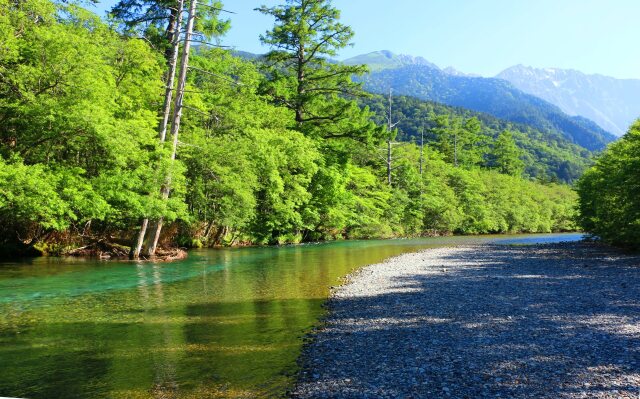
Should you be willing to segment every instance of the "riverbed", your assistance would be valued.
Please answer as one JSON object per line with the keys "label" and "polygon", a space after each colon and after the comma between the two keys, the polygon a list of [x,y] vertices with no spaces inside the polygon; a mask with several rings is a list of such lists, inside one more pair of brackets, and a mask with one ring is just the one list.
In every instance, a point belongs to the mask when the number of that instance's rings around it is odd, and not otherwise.
{"label": "riverbed", "polygon": [[170,263],[139,263],[60,258],[41,258],[0,264],[0,395],[34,398],[138,398],[171,397],[189,398],[246,397],[275,398],[283,396],[294,381],[304,337],[325,313],[323,307],[332,286],[340,284],[341,278],[356,269],[400,254],[438,247],[489,243],[518,244],[580,240],[580,234],[451,237],[395,240],[347,241],[292,246],[201,250],[191,251],[187,260]]}
{"label": "riverbed", "polygon": [[349,278],[349,282],[334,291],[328,305],[329,313],[302,357],[304,367],[292,397],[300,399],[333,398],[595,398],[606,399],[637,398],[640,385],[640,258],[591,243],[564,243],[557,244],[518,246],[491,245],[442,248],[402,255],[361,269]]}

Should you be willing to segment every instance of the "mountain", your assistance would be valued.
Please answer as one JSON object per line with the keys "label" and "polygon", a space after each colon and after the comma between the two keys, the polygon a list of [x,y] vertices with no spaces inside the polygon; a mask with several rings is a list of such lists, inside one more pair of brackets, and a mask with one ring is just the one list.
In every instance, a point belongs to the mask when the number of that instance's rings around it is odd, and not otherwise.
{"label": "mountain", "polygon": [[623,135],[636,118],[640,117],[640,80],[632,79],[620,79],[596,74],[591,76],[575,70],[551,68],[541,69],[520,65],[506,69],[495,77],[508,81],[516,87],[526,93],[537,96],[557,106],[563,111],[570,115],[580,115],[592,120],[604,129],[618,135]]}
{"label": "mountain", "polygon": [[[359,79],[363,82],[366,90],[376,93],[387,93],[391,87],[395,94],[410,96],[487,113],[511,122],[529,125],[539,131],[550,133],[560,133],[572,142],[590,150],[601,150],[610,142],[615,140],[615,136],[603,129],[595,123],[583,117],[567,115],[558,107],[538,97],[525,93],[503,79],[462,76],[449,74],[422,58],[416,57],[394,55],[386,50],[355,57],[343,62],[350,64],[374,62],[369,74]],[[391,60],[380,69],[380,60]]]}
{"label": "mountain", "polygon": [[477,77],[481,77],[480,75],[474,74],[465,73],[458,70],[451,66],[442,69],[442,71],[449,75],[458,76]]}
{"label": "mountain", "polygon": [[410,65],[416,65],[439,69],[436,65],[428,61],[422,57],[415,57],[408,55],[395,54],[386,50],[382,50],[353,57],[343,61],[344,64],[349,65],[367,65],[372,72],[388,69],[393,69]]}
{"label": "mountain", "polygon": [[[415,56],[399,54],[395,54],[387,50],[382,50],[356,56],[341,62],[347,65],[360,65],[364,64],[368,66],[371,71],[380,71],[386,69],[393,69],[410,65],[420,65],[440,69],[438,66],[419,56]],[[451,66],[441,70],[448,75],[460,76],[479,77],[481,75],[473,74],[468,74],[460,71]]]}
{"label": "mountain", "polygon": [[259,60],[263,59],[264,58],[264,54],[258,54],[245,51],[237,50],[231,50],[231,54],[236,57],[238,57],[248,61]]}

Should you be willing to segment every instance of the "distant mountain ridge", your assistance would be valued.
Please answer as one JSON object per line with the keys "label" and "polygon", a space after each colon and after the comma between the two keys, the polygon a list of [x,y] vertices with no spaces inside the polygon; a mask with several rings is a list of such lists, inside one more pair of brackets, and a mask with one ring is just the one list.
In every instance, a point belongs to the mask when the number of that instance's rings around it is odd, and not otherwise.
{"label": "distant mountain ridge", "polygon": [[450,66],[443,69],[441,70],[444,72],[448,74],[449,75],[458,76],[477,77],[481,77],[481,75],[470,73],[465,73],[458,70],[451,66]]}
{"label": "distant mountain ridge", "polygon": [[393,88],[394,93],[466,108],[471,110],[484,112],[512,122],[527,124],[538,130],[562,134],[572,142],[590,150],[601,150],[616,137],[588,119],[580,116],[569,116],[558,107],[538,97],[523,92],[504,79],[478,77],[449,73],[420,57],[415,57],[396,55],[388,51],[381,51],[354,57],[343,62],[350,64],[364,63],[370,66],[371,72],[360,79],[367,90],[376,93],[388,93],[389,88]]}
{"label": "distant mountain ridge", "polygon": [[516,65],[501,72],[495,77],[508,81],[523,92],[537,96],[556,105],[568,115],[580,115],[590,119],[606,130],[618,135],[624,134],[628,128],[640,115],[640,80],[634,79],[619,79],[597,74],[590,75],[576,70],[553,68],[537,68],[521,65]]}
{"label": "distant mountain ridge", "polygon": [[439,69],[438,66],[428,61],[422,57],[416,57],[408,55],[395,54],[387,50],[382,50],[353,57],[343,61],[344,64],[351,65],[359,65],[363,64],[368,66],[371,71],[379,71],[387,69],[393,69],[409,65],[420,65]]}

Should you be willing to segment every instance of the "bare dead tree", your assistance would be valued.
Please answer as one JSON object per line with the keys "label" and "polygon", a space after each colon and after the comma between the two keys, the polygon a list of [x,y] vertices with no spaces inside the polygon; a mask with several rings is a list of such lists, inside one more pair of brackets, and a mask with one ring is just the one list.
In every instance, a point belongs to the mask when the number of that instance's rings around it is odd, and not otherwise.
{"label": "bare dead tree", "polygon": [[421,132],[420,149],[419,169],[419,172],[422,177],[423,171],[423,166],[424,158],[423,160],[424,150],[424,124],[421,128]]}
{"label": "bare dead tree", "polygon": [[[171,127],[171,135],[173,140],[171,156],[170,158],[172,162],[175,160],[179,141],[179,131],[183,108],[183,102],[185,89],[192,35],[196,14],[197,0],[190,0],[189,11],[184,44],[182,54],[178,84],[174,103]],[[160,218],[157,223],[153,239],[148,251],[150,256],[155,255],[163,224],[163,218]],[[164,200],[168,199],[170,192],[171,176],[168,175],[166,181],[161,190],[161,195]]]}
{"label": "bare dead tree", "polygon": [[393,171],[392,162],[393,161],[392,154],[392,147],[394,143],[392,141],[391,133],[393,129],[400,121],[396,121],[394,124],[392,121],[392,90],[390,87],[389,92],[389,113],[387,119],[388,124],[387,126],[389,135],[386,142],[387,144],[387,156],[386,160],[388,185],[392,185],[392,169]]}
{"label": "bare dead tree", "polygon": [[176,25],[173,38],[172,45],[173,50],[169,64],[169,70],[167,75],[165,92],[162,115],[163,117],[160,123],[159,130],[159,139],[161,143],[165,142],[168,123],[170,115],[173,89],[175,78],[178,58],[182,25],[182,12],[184,5],[184,0],[178,0],[178,10],[180,10],[177,16]]}
{"label": "bare dead tree", "polygon": [[141,224],[140,230],[138,236],[135,248],[132,254],[131,255],[133,259],[138,259],[142,248],[149,220],[148,218],[144,218]]}
{"label": "bare dead tree", "polygon": [[[165,92],[162,113],[162,118],[159,127],[159,140],[161,144],[165,142],[168,123],[170,115],[173,89],[179,52],[180,40],[182,25],[182,11],[184,7],[184,0],[178,0],[177,9],[177,16],[173,22],[172,51],[168,64],[168,68],[165,81]],[[144,218],[141,225],[136,245],[132,255],[134,259],[139,258],[141,252],[149,221],[148,218]]]}
{"label": "bare dead tree", "polygon": [[457,128],[454,133],[454,167],[458,168],[458,133]]}

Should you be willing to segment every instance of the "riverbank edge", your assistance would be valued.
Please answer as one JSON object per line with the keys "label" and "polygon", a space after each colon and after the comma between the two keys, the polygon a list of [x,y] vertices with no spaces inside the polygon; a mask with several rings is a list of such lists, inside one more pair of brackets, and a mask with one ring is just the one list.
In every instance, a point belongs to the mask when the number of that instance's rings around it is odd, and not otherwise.
{"label": "riverbank edge", "polygon": [[474,248],[490,249],[497,246],[531,247],[531,249],[550,248],[573,248],[577,245],[585,246],[607,252],[617,256],[640,256],[640,253],[614,247],[586,235],[581,241],[565,241],[541,244],[497,244],[493,243],[475,244],[459,244],[445,245],[434,248],[430,248],[389,257],[380,262],[365,265],[354,270],[341,278],[339,284],[335,286],[331,286],[329,295],[322,306],[325,311],[324,315],[318,320],[315,326],[303,336],[303,346],[296,362],[298,369],[293,378],[293,382],[286,392],[284,397],[294,399],[300,397],[295,391],[301,384],[308,381],[313,375],[313,369],[309,366],[312,346],[316,343],[319,334],[323,333],[329,322],[335,315],[335,306],[340,299],[339,295],[345,288],[356,281],[365,273],[371,269],[405,257],[412,257],[419,254],[436,250]]}
{"label": "riverbank edge", "polygon": [[310,350],[316,341],[318,335],[326,329],[328,321],[333,317],[333,311],[336,303],[339,299],[338,296],[339,292],[359,278],[364,273],[368,270],[377,266],[409,255],[413,255],[431,251],[435,249],[451,249],[474,246],[487,246],[492,244],[480,244],[476,245],[464,244],[453,244],[440,246],[436,248],[428,248],[413,252],[404,253],[386,258],[380,262],[370,264],[359,267],[339,279],[339,284],[330,287],[330,292],[322,307],[325,313],[307,333],[302,337],[303,343],[302,349],[296,362],[298,369],[294,376],[292,385],[288,389],[284,398],[296,398],[294,391],[298,384],[307,378],[313,372],[308,366],[308,362],[310,358]]}
{"label": "riverbank edge", "polygon": [[[0,247],[0,261],[8,261],[27,258],[50,257],[77,257],[81,258],[119,261],[134,260],[129,257],[130,247],[114,241],[98,240],[84,245],[61,248],[55,248],[45,242],[35,245],[24,245],[20,247]],[[194,249],[250,248],[279,247],[320,244],[345,241],[394,240],[400,240],[442,237],[475,237],[498,236],[509,237],[515,235],[575,234],[585,234],[579,230],[570,231],[534,232],[491,233],[483,234],[426,234],[414,236],[354,238],[343,238],[328,240],[274,244],[259,244],[243,242],[239,242],[233,245],[215,245],[200,247],[159,247],[156,256],[147,258],[143,255],[134,261],[150,261],[167,262],[187,259],[189,250]]]}
{"label": "riverbank edge", "polygon": [[[300,383],[308,379],[312,373],[312,369],[308,365],[311,348],[317,340],[317,336],[325,330],[328,322],[333,316],[333,309],[338,299],[339,292],[359,278],[364,273],[375,266],[387,263],[393,260],[402,258],[408,256],[431,251],[435,249],[452,249],[473,246],[469,244],[453,244],[440,246],[436,248],[428,248],[413,252],[404,253],[386,258],[380,262],[370,264],[359,267],[350,272],[339,279],[339,284],[330,287],[330,292],[326,300],[322,305],[325,313],[308,332],[303,335],[303,346],[296,362],[298,369],[293,377],[293,381],[291,385],[287,390],[284,398],[296,398],[295,390]],[[487,245],[491,244],[479,244],[476,246]]]}
{"label": "riverbank edge", "polygon": [[4,262],[24,259],[43,258],[73,258],[96,259],[103,261],[110,261],[159,262],[172,262],[186,259],[188,256],[188,249],[180,247],[160,247],[156,250],[156,254],[152,256],[148,256],[143,254],[137,259],[132,259],[130,255],[131,250],[130,247],[113,243],[101,241],[97,241],[83,246],[70,248],[58,251],[50,252],[45,249],[32,247],[17,251],[6,250],[0,251],[0,262]]}

